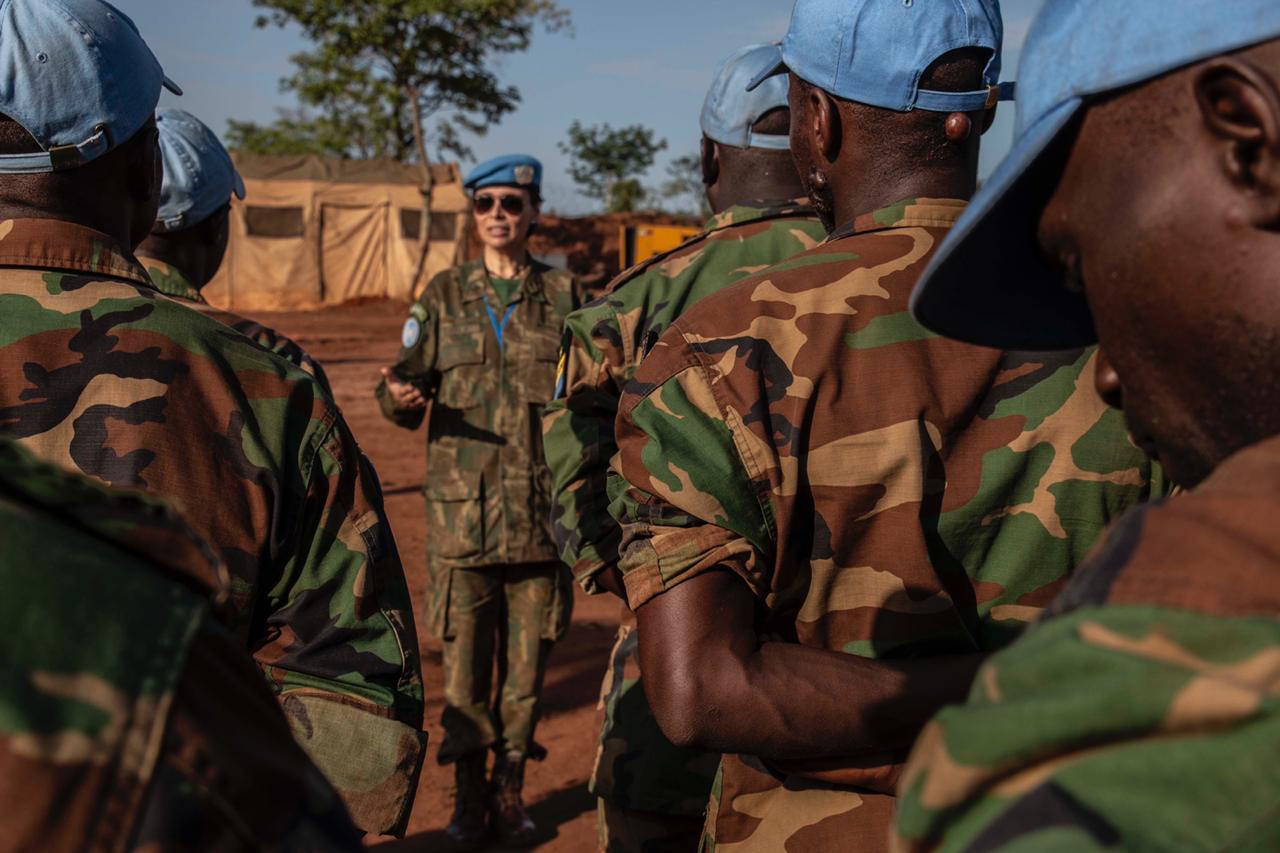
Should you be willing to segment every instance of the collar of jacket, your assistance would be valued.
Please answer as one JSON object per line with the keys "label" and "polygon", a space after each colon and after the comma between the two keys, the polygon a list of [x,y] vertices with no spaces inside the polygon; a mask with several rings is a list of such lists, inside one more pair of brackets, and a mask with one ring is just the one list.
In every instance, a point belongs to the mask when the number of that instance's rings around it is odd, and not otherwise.
{"label": "collar of jacket", "polygon": [[851,225],[837,230],[829,235],[827,243],[853,236],[897,228],[922,227],[952,228],[968,205],[967,201],[956,199],[913,198],[900,201],[869,213],[858,216]]}
{"label": "collar of jacket", "polygon": [[27,267],[115,278],[148,286],[152,283],[146,272],[130,252],[107,235],[87,227],[59,220],[31,218],[0,220],[0,267]]}
{"label": "collar of jacket", "polygon": [[817,216],[808,199],[792,199],[794,200],[776,201],[764,200],[732,206],[713,216],[705,223],[703,235],[727,228],[765,219],[796,217],[808,217]]}
{"label": "collar of jacket", "polygon": [[[476,260],[463,265],[460,269],[462,284],[462,299],[464,303],[484,298],[490,289],[489,279],[482,260]],[[549,303],[545,290],[542,273],[551,268],[529,256],[523,285],[513,296],[512,304],[517,303],[524,298]]]}
{"label": "collar of jacket", "polygon": [[171,264],[145,255],[138,255],[137,260],[147,272],[153,286],[160,292],[171,297],[203,304],[208,303],[186,275]]}

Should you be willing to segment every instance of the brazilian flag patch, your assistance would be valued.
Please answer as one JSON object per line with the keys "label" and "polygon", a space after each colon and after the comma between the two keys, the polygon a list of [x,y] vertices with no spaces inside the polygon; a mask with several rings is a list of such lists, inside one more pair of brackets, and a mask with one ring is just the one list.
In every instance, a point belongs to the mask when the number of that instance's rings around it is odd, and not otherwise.
{"label": "brazilian flag patch", "polygon": [[562,347],[559,354],[556,371],[555,390],[553,399],[558,400],[563,398],[567,389],[567,360],[568,354],[566,349]]}
{"label": "brazilian flag patch", "polygon": [[574,333],[566,327],[563,332],[556,371],[555,388],[553,400],[559,400],[564,398],[567,392],[567,367],[569,350],[573,343]]}

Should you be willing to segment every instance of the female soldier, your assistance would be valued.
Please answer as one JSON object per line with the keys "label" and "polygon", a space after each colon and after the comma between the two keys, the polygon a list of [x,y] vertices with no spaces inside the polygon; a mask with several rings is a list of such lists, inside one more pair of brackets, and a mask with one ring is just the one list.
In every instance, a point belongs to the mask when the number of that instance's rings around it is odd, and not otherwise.
{"label": "female soldier", "polygon": [[[427,623],[443,642],[445,702],[440,764],[456,764],[457,793],[448,835],[462,845],[479,845],[486,833],[486,814],[501,837],[509,843],[531,843],[537,831],[520,798],[526,759],[545,755],[533,740],[547,651],[567,630],[573,593],[551,537],[549,475],[542,454],[540,411],[552,398],[563,319],[578,306],[574,277],[531,259],[526,244],[540,211],[541,164],[532,157],[512,155],[478,165],[464,183],[473,196],[475,225],[484,247],[483,258],[436,275],[410,311],[397,364],[385,370],[377,393],[384,415],[399,426],[416,430],[431,407],[427,439],[427,563],[431,586]],[[496,752],[491,785],[484,785],[487,749]],[[491,697],[492,670],[496,658],[500,689]]]}

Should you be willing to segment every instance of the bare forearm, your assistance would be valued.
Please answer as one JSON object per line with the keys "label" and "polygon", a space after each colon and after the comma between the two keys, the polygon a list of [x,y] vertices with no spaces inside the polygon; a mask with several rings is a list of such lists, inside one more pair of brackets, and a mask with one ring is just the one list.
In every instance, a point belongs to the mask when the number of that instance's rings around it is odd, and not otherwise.
{"label": "bare forearm", "polygon": [[766,643],[742,659],[740,665],[723,667],[709,687],[712,694],[723,694],[727,699],[712,709],[707,731],[716,734],[715,741],[702,746],[722,752],[742,752],[782,759],[803,759],[861,755],[908,748],[923,726],[944,704],[964,699],[979,662],[965,658],[939,658],[899,663],[888,663],[794,644]]}
{"label": "bare forearm", "polygon": [[759,643],[754,629],[754,601],[744,584],[727,573],[715,573],[680,585],[638,611],[642,671],[660,724],[674,740],[714,751],[753,754],[767,759],[792,760],[863,757],[908,748],[928,719],[943,705],[963,700],[980,661],[979,655],[886,662],[789,643]]}
{"label": "bare forearm", "polygon": [[897,662],[884,662],[792,644],[768,643],[745,661],[741,698],[755,703],[768,725],[741,726],[735,733],[739,746],[764,738],[760,754],[785,758],[858,756],[909,748],[927,721],[944,705],[964,700],[982,658],[977,656],[931,658]]}

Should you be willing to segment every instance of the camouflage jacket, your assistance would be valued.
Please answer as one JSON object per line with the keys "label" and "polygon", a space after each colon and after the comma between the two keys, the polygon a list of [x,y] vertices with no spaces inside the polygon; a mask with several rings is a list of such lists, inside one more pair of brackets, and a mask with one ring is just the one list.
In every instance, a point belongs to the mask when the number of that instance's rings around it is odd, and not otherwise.
{"label": "camouflage jacket", "polygon": [[[619,472],[631,485],[612,506],[624,524],[622,569],[633,608],[699,573],[721,568],[737,573],[762,601],[761,635],[867,657],[938,655],[993,650],[1006,644],[1050,601],[1111,518],[1160,489],[1149,461],[1130,442],[1121,416],[1106,409],[1093,392],[1094,353],[1081,351],[1049,356],[980,349],[932,336],[915,323],[906,309],[911,288],[965,205],[957,200],[910,200],[859,218],[850,231],[707,299],[673,323],[628,385],[617,424]],[[718,800],[708,816],[716,841],[743,850],[777,850],[792,836],[797,849],[840,849],[853,838],[875,849],[887,840],[892,797],[773,776],[755,758],[725,757]]]}
{"label": "camouflage jacket", "polygon": [[901,782],[895,849],[904,851],[1091,850],[1259,851],[1280,849],[1280,614],[1280,531],[1280,439],[1272,439],[1227,461],[1197,492],[1132,512],[1117,524],[1038,625],[981,669],[967,704],[946,709],[924,730]]}
{"label": "camouflage jacket", "polygon": [[[555,498],[554,531],[561,556],[587,591],[597,593],[596,575],[616,562],[620,528],[608,513],[608,464],[616,450],[614,425],[623,388],[631,380],[643,354],[675,318],[705,296],[821,242],[827,234],[811,210],[797,202],[762,207],[734,207],[709,220],[705,233],[621,275],[605,295],[567,318],[559,398],[549,406],[543,422],[545,450],[552,475]],[[602,692],[603,723],[598,756],[591,783],[592,792],[626,809],[693,816],[704,813],[719,756],[675,747],[659,730],[640,683],[634,617],[624,608],[624,624]]]}
{"label": "camouflage jacket", "polygon": [[206,301],[201,293],[181,271],[166,262],[138,254],[137,259],[147,272],[156,289],[166,295],[192,304],[195,309],[234,329],[268,350],[280,356],[310,374],[332,400],[332,389],[323,367],[293,340],[258,322],[212,306]]}
{"label": "camouflage jacket", "polygon": [[108,850],[185,849],[195,832],[205,849],[359,850],[361,841],[339,798],[298,745],[265,683],[233,636],[213,618],[218,599],[225,599],[228,575],[213,551],[167,508],[133,493],[114,493],[34,459],[9,440],[0,440],[0,607],[0,798],[0,850]]}
{"label": "camouflage jacket", "polygon": [[412,611],[403,570],[382,509],[381,488],[338,412],[311,377],[198,312],[159,294],[135,259],[102,234],[67,223],[42,220],[0,221],[0,434],[17,438],[43,458],[116,486],[142,488],[171,502],[217,549],[231,572],[236,628],[276,692],[301,742],[340,790],[359,826],[371,831],[401,830],[407,818],[422,761],[422,685]]}
{"label": "camouflage jacket", "polygon": [[[554,561],[558,557],[550,535],[550,486],[542,448],[540,417],[552,397],[563,319],[579,305],[573,276],[533,261],[523,283],[502,306],[479,260],[436,275],[412,308],[404,329],[403,346],[394,368],[397,375],[420,386],[432,403],[427,438],[426,502],[428,563],[432,571],[500,564]],[[396,411],[383,385],[377,391],[385,416],[404,428],[417,429],[425,413]],[[501,340],[495,330],[507,321]]]}
{"label": "camouflage jacket", "polygon": [[554,533],[562,557],[588,592],[599,592],[594,579],[603,568],[617,564],[620,529],[608,513],[607,477],[610,460],[616,450],[613,429],[623,388],[632,379],[642,357],[674,319],[704,297],[822,242],[827,235],[812,210],[797,201],[765,208],[734,207],[709,220],[705,233],[623,274],[610,285],[606,295],[570,315],[566,323],[563,371],[556,384],[563,387],[544,418],[544,441],[556,499]]}

